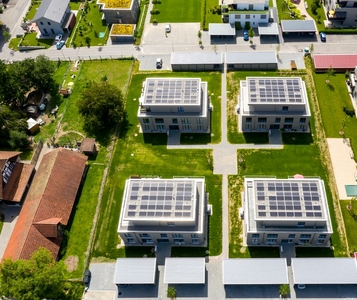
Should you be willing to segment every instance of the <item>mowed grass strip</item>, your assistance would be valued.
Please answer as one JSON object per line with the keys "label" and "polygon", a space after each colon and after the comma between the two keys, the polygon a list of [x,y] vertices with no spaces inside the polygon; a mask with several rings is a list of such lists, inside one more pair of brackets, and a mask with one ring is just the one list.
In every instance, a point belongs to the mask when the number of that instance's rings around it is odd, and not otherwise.
{"label": "mowed grass strip", "polygon": [[[332,243],[335,248],[334,252],[334,256],[341,256],[345,255],[345,245],[342,244],[337,233],[337,222],[334,213],[331,192],[326,180],[324,169],[320,160],[319,149],[317,145],[309,134],[297,133],[283,133],[284,149],[278,150],[238,150],[238,160],[239,176],[234,177],[230,177],[230,197],[229,201],[230,205],[230,257],[250,257],[250,249],[246,251],[242,250],[242,222],[238,218],[237,210],[242,206],[241,191],[243,191],[243,184],[244,176],[275,176],[279,178],[285,179],[296,174],[301,174],[305,176],[319,176],[325,183],[327,197],[334,233],[331,239]],[[319,251],[319,248],[311,248],[311,252]]]}
{"label": "mowed grass strip", "polygon": [[[348,241],[350,254],[353,254],[353,252],[357,252],[357,232],[356,228],[357,224],[357,203],[351,206],[354,208],[350,210],[347,208],[350,203],[350,201],[348,200],[340,200],[341,211],[342,211],[346,231],[347,239]],[[351,201],[356,201],[357,200],[353,200]]]}
{"label": "mowed grass strip", "polygon": [[154,9],[157,9],[159,12],[159,14],[151,15],[151,23],[155,18],[159,23],[168,22],[184,23],[191,22],[200,22],[201,14],[201,1],[195,0],[159,0],[162,2],[154,5]]}
{"label": "mowed grass strip", "polygon": [[[138,105],[143,80],[148,76],[155,76],[155,74],[139,74],[133,76],[128,94],[126,108],[128,122],[121,127],[103,197],[92,255],[95,259],[106,257],[113,260],[119,257],[142,255],[142,253],[148,254],[147,247],[140,248],[134,247],[125,247],[119,248],[120,241],[117,230],[125,182],[131,175],[152,176],[160,176],[164,178],[171,178],[175,176],[205,176],[207,190],[210,194],[209,201],[213,206],[214,214],[210,217],[209,232],[209,247],[210,255],[218,255],[221,251],[222,222],[221,183],[221,176],[213,175],[212,154],[211,150],[167,150],[167,134],[139,134],[139,122],[137,117]],[[182,247],[178,252],[184,255],[189,251]],[[199,252],[204,255],[206,248]],[[195,73],[194,77],[200,77]]]}

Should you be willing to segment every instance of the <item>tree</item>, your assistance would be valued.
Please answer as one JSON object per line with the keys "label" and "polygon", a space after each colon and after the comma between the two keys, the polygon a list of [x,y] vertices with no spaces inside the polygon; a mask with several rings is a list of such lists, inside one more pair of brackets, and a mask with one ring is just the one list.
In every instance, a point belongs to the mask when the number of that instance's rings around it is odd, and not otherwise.
{"label": "tree", "polygon": [[0,295],[18,300],[24,300],[59,299],[66,299],[64,278],[65,266],[63,262],[56,262],[53,257],[50,251],[44,248],[41,248],[34,252],[30,260],[21,260],[4,259],[0,265]]}
{"label": "tree", "polygon": [[286,298],[289,293],[290,293],[290,288],[288,284],[284,284],[280,286],[279,291],[279,292],[283,298]]}
{"label": "tree", "polygon": [[250,43],[252,44],[253,43],[253,39],[255,35],[255,33],[252,27],[250,27],[248,31],[248,35],[250,39]]}
{"label": "tree", "polygon": [[312,54],[314,50],[314,44],[311,44],[309,48],[310,54]]}
{"label": "tree", "polygon": [[84,127],[86,131],[93,132],[102,131],[111,127],[118,122],[122,121],[124,116],[124,99],[121,90],[106,81],[101,81],[100,83],[94,82],[90,83],[89,87],[82,93],[82,97],[78,102],[79,113],[84,117]]}
{"label": "tree", "polygon": [[21,132],[13,130],[12,129],[9,133],[10,138],[8,144],[9,142],[10,147],[14,149],[23,149],[27,148],[30,144],[29,138],[25,132]]}
{"label": "tree", "polygon": [[32,86],[41,91],[42,92],[47,92],[51,91],[55,88],[55,82],[53,78],[53,76],[55,72],[55,65],[51,60],[50,62],[49,58],[43,55],[38,55],[35,61],[34,68],[34,69],[31,74],[31,76]]}
{"label": "tree", "polygon": [[175,300],[177,296],[177,292],[175,288],[176,287],[170,286],[169,286],[167,290],[167,298],[168,296],[171,300]]}

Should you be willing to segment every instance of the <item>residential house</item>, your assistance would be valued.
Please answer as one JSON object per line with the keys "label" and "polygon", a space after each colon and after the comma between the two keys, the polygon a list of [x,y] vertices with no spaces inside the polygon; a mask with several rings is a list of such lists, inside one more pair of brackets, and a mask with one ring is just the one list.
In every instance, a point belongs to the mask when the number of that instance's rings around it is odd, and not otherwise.
{"label": "residential house", "polygon": [[32,183],[25,201],[5,251],[3,258],[22,259],[29,259],[34,251],[41,247],[48,248],[56,260],[61,244],[64,230],[68,223],[77,194],[79,188],[86,168],[87,157],[82,154],[62,148],[59,148],[44,155]]}
{"label": "residential house", "polygon": [[52,36],[60,34],[71,31],[75,25],[76,19],[75,15],[70,10],[69,4],[70,0],[43,0],[35,15],[34,19],[31,21],[35,22],[39,29],[42,36]]}
{"label": "residential house", "polygon": [[239,128],[240,131],[267,131],[271,129],[279,129],[287,131],[309,131],[309,121],[311,116],[305,84],[300,77],[247,77],[246,80],[242,80],[240,83],[239,106],[238,110]]}
{"label": "residential house", "polygon": [[143,84],[142,93],[139,102],[138,116],[143,133],[158,132],[167,132],[173,130],[192,132],[210,132],[210,102],[207,93],[207,82],[201,82],[201,78],[147,78]]}
{"label": "residential house", "polygon": [[4,201],[8,204],[22,204],[24,199],[34,172],[34,164],[22,163],[19,156],[22,152],[6,151],[0,151],[0,201]]}
{"label": "residential house", "polygon": [[244,215],[244,242],[249,246],[278,246],[284,242],[293,244],[297,246],[330,246],[329,240],[333,232],[328,206],[324,182],[319,178],[303,178],[303,176],[297,174],[294,178],[285,179],[267,178],[245,178],[244,183],[244,197],[243,201]]}
{"label": "residential house", "polygon": [[224,22],[228,22],[231,24],[239,23],[243,29],[248,23],[250,27],[256,28],[260,24],[267,24],[269,21],[269,14],[270,16],[269,7],[269,0],[253,0],[249,1],[243,0],[222,0],[222,6],[221,4],[222,14],[222,18]]}
{"label": "residential house", "polygon": [[206,244],[207,224],[207,197],[205,189],[205,182],[204,178],[176,178],[172,179],[150,178],[131,178],[126,181],[122,203],[120,218],[118,228],[118,232],[125,245],[155,245],[159,243],[168,243],[174,245],[183,245],[202,246]]}
{"label": "residential house", "polygon": [[115,23],[124,24],[136,24],[137,22],[140,10],[140,5],[138,0],[97,0],[97,3],[100,9],[104,14],[106,22],[109,24],[117,24]]}
{"label": "residential house", "polygon": [[327,13],[327,20],[330,22],[332,26],[341,27],[357,27],[357,0],[346,0],[348,1],[340,0],[328,0],[324,2]]}

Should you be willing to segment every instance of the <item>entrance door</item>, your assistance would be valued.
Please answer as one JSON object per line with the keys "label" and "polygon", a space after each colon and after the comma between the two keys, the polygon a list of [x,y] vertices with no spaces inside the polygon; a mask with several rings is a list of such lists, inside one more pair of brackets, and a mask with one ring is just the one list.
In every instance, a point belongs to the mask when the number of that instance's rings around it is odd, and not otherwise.
{"label": "entrance door", "polygon": [[169,125],[169,130],[179,130],[179,126],[177,125]]}

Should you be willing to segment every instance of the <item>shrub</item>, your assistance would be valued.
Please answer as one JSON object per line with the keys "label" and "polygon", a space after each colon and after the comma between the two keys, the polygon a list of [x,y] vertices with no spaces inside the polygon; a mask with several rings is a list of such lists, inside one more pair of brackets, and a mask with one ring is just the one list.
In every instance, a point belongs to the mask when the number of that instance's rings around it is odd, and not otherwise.
{"label": "shrub", "polygon": [[355,112],[353,108],[350,108],[346,106],[344,106],[343,109],[344,113],[349,116],[352,117],[356,116],[355,115]]}
{"label": "shrub", "polygon": [[250,27],[250,22],[245,22],[245,29],[248,30],[249,30],[251,26]]}
{"label": "shrub", "polygon": [[241,30],[242,28],[241,23],[240,22],[236,22],[235,25],[235,29],[237,30]]}

